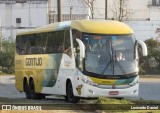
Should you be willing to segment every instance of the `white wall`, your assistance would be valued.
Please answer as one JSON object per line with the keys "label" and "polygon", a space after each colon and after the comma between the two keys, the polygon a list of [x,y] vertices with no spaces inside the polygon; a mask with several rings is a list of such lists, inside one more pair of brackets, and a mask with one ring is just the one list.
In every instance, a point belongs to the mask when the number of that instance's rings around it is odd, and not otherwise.
{"label": "white wall", "polygon": [[[2,22],[2,33],[4,38],[13,37],[15,40],[16,33],[20,31],[26,30],[29,28],[33,28],[46,25],[49,23],[48,14],[48,4],[46,0],[39,0],[38,2],[36,1],[32,1],[30,5],[29,4],[28,0],[27,3],[15,3],[15,1],[9,2],[9,4],[6,4],[7,0],[6,2],[0,2],[0,15]],[[66,14],[69,15],[70,13],[70,6],[72,6],[73,7],[72,12],[73,16],[75,14],[82,14],[86,15],[85,17],[86,19],[89,12],[89,8],[82,2],[84,0],[62,0],[62,14]],[[57,14],[57,0],[51,0],[51,10],[53,14]],[[16,18],[21,18],[21,23],[19,24],[16,23]],[[16,27],[27,27],[24,29],[16,29]],[[12,25],[12,30],[11,28]]]}
{"label": "white wall", "polygon": [[153,7],[150,7],[150,20],[154,20],[155,21],[160,20],[160,6],[155,7],[151,6]]}
{"label": "white wall", "polygon": [[129,0],[129,7],[133,13],[130,17],[131,20],[145,20],[150,17],[150,12],[149,11],[150,9],[148,7],[149,0]]}
{"label": "white wall", "polygon": [[[79,19],[87,19],[89,16],[89,9],[85,4],[83,1],[84,0],[62,0],[62,21],[66,21],[70,20],[70,14],[72,15],[72,20]],[[51,4],[51,6],[47,5],[52,8],[49,8],[48,13],[51,12],[53,12],[49,14],[51,15],[50,18],[50,22],[57,22],[57,0],[49,0],[49,1]],[[70,8],[72,7],[71,11],[70,13]]]}
{"label": "white wall", "polygon": [[16,23],[16,18],[21,18],[21,27],[36,27],[46,25],[48,23],[47,12],[47,4],[30,4],[30,9],[28,4],[16,4],[12,6],[12,24],[13,26],[17,26]]}
{"label": "white wall", "polygon": [[[159,28],[160,28],[160,5],[158,6],[152,6],[151,4],[152,0],[129,0],[128,8],[132,13],[129,17],[129,21],[125,22],[134,30],[136,38],[138,39],[145,40],[151,38],[157,38],[156,29]],[[94,11],[94,18],[97,19],[104,19],[105,17],[105,0],[95,0],[94,5],[95,10]],[[115,2],[117,0],[108,0],[108,18],[110,18],[110,19],[114,17],[112,12],[115,7],[114,1]]]}
{"label": "white wall", "polygon": [[[20,27],[24,27],[29,28],[42,26],[48,24],[48,12],[47,14],[48,9],[47,2],[40,1],[42,2],[35,4],[35,3],[30,5],[30,12],[29,9],[29,5],[28,3],[20,4],[19,3],[11,5],[11,4],[0,3],[0,15],[2,23],[2,31],[3,37],[7,38],[12,34],[15,39],[15,33],[27,29],[15,29],[17,26],[16,22],[16,18],[21,18],[21,22]],[[137,38],[144,39],[142,40],[147,39],[152,37],[156,37],[156,32],[155,34],[156,29],[160,27],[160,6],[149,6],[148,8],[148,4],[150,4],[151,0],[130,0],[129,5],[128,7],[133,10],[133,14],[134,15],[130,16],[130,20],[127,24],[131,26],[134,30]],[[65,14],[70,14],[70,6],[73,6],[72,13],[73,14],[89,14],[89,9],[82,1],[84,0],[62,0],[62,13]],[[105,0],[95,0],[94,3],[94,18],[99,19],[104,19],[105,17]],[[108,0],[108,14],[109,18],[112,18],[113,16],[110,10],[113,5],[113,1],[115,0]],[[52,10],[56,15],[57,13],[57,0],[51,0],[52,2],[51,6]],[[149,17],[151,21],[146,21]],[[11,31],[10,27],[12,26],[14,27]]]}
{"label": "white wall", "polygon": [[[42,1],[41,3],[35,3],[35,2],[30,4],[30,5],[27,3],[20,4],[20,3],[7,4],[5,3],[0,3],[0,15],[2,23],[2,34],[4,38],[8,38],[11,37],[15,39],[16,33],[23,30],[27,30],[25,29],[17,29],[17,27],[19,27],[32,28],[41,26],[49,24],[48,23],[47,6],[47,2]],[[17,26],[16,19],[17,18],[21,18],[21,23],[18,25]],[[11,28],[12,25],[12,30]]]}
{"label": "white wall", "polygon": [[[62,0],[62,14],[70,14],[70,6],[72,6],[73,7],[72,12],[74,14],[88,14],[88,6],[87,8],[83,2],[83,0]],[[55,12],[56,15],[57,13],[57,0],[51,0],[51,8],[52,6],[51,10]]]}
{"label": "white wall", "polygon": [[135,37],[138,39],[145,40],[151,38],[155,38],[153,39],[157,38],[158,33],[157,35],[156,32],[157,28],[159,28],[160,26],[160,21],[130,21],[126,23],[133,29],[135,33]]}
{"label": "white wall", "polygon": [[[104,19],[105,17],[105,0],[95,0],[94,3],[94,19]],[[109,1],[108,0],[108,2],[109,2]]]}
{"label": "white wall", "polygon": [[[129,16],[129,20],[140,20],[142,21],[147,20],[149,19],[154,21],[155,20],[160,20],[160,5],[158,6],[151,6],[151,4],[152,0],[129,0],[127,8],[132,14]],[[99,19],[104,19],[105,17],[105,0],[95,0],[94,3],[94,18]],[[113,14],[113,9],[115,9],[115,4],[116,0],[108,0],[108,18],[112,18],[114,17]],[[158,1],[157,2],[158,4]]]}

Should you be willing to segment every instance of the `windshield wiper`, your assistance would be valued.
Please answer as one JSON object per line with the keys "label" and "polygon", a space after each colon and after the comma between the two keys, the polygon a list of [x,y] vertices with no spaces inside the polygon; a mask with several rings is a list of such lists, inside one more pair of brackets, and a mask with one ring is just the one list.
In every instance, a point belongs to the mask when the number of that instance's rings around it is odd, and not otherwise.
{"label": "windshield wiper", "polygon": [[[122,66],[116,58],[116,51],[115,54],[115,58],[112,58],[108,63],[104,69],[101,74],[103,75],[113,61],[113,71],[114,71],[116,70],[114,69],[116,65],[117,64],[124,75],[127,75],[125,71]],[[114,72],[113,73],[114,76]]]}
{"label": "windshield wiper", "polygon": [[[110,45],[109,45],[111,49],[110,49],[110,60],[102,72],[101,74],[103,75],[113,61],[113,47],[112,47],[112,42],[111,39],[109,41],[110,41]],[[112,49],[112,50],[111,50]]]}
{"label": "windshield wiper", "polygon": [[123,74],[126,75],[126,73],[122,66],[118,61],[116,58],[116,62],[118,65]]}
{"label": "windshield wiper", "polygon": [[110,60],[104,69],[101,74],[103,75],[106,70],[107,70],[110,65],[112,61],[113,60]]}

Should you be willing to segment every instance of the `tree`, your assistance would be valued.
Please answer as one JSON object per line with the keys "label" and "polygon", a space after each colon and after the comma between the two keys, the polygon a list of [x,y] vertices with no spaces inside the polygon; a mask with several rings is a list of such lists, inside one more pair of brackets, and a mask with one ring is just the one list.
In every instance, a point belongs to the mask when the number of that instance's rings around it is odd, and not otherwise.
{"label": "tree", "polygon": [[15,47],[15,41],[10,39],[9,40],[3,39],[2,44],[3,51],[0,53],[0,67],[1,65],[3,70],[1,71],[8,73],[12,73],[13,72],[14,62]]}
{"label": "tree", "polygon": [[148,51],[148,58],[151,59],[149,58],[154,58],[156,62],[157,66],[156,66],[158,69],[159,71],[160,67],[160,42],[157,41],[152,38],[145,41],[146,45],[147,43]]}
{"label": "tree", "polygon": [[[94,10],[93,6],[94,0],[83,0],[83,3],[87,5],[89,8],[91,16],[90,18],[92,18],[93,20],[94,16]],[[90,15],[89,14],[89,16],[90,16]]]}
{"label": "tree", "polygon": [[116,20],[120,21],[124,21],[128,20],[129,16],[133,14],[132,10],[130,9],[129,8],[129,0],[114,0],[113,5],[112,3],[111,9],[110,9],[113,15],[113,18]]}
{"label": "tree", "polygon": [[[160,69],[159,71],[160,67],[160,42],[157,41],[152,38],[145,41],[145,42],[147,46],[148,50],[148,56],[144,58],[143,58],[141,54],[139,54],[140,56],[139,55],[140,61],[139,60],[140,65],[140,72],[142,72],[144,74],[148,73],[155,74],[160,73]],[[151,63],[154,63],[152,62],[157,62],[155,63],[153,68],[150,67]]]}

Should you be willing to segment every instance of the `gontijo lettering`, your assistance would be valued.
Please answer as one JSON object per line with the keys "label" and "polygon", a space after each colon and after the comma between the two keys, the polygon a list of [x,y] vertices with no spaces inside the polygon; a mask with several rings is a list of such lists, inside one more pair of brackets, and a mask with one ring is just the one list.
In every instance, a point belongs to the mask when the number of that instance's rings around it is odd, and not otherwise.
{"label": "gontijo lettering", "polygon": [[42,66],[42,58],[26,58],[26,66]]}

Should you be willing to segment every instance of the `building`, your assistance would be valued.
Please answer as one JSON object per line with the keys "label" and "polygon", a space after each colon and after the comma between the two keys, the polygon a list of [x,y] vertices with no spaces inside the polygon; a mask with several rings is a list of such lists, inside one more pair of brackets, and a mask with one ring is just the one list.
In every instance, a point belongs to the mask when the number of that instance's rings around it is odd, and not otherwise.
{"label": "building", "polygon": [[133,14],[130,18],[130,22],[128,24],[135,30],[136,36],[136,37],[144,40],[150,38],[158,39],[157,38],[159,37],[159,33],[157,32],[158,31],[156,30],[160,28],[160,0],[140,0],[142,1],[134,0],[135,1],[131,0],[130,1],[130,7],[135,10],[133,10]]}
{"label": "building", "polygon": [[[135,35],[137,39],[140,39],[145,40],[151,38],[155,38],[159,37],[159,34],[155,31],[160,28],[160,0],[124,0],[129,2],[124,5],[125,6],[128,12],[130,12],[130,14],[127,18],[127,21],[125,21],[128,25],[132,27],[135,32]],[[97,19],[104,19],[105,17],[105,1],[107,1],[107,7],[108,11],[107,16],[109,20],[116,20],[114,13],[115,12],[119,10],[119,1],[121,0],[94,0],[94,18]]]}
{"label": "building", "polygon": [[[6,38],[6,39],[10,38],[15,39],[16,35],[16,33],[22,31],[38,27],[46,25],[53,22],[57,22],[57,0],[0,0],[0,20],[2,38]],[[84,0],[62,0],[62,21],[67,21],[73,19],[71,20],[78,19],[87,19],[88,17],[89,12],[88,8],[83,1]]]}
{"label": "building", "polygon": [[48,0],[0,0],[0,16],[1,24],[2,38],[11,38],[15,39],[16,33],[20,31],[37,27],[42,26],[48,24],[47,6]]}
{"label": "building", "polygon": [[[61,0],[62,10],[61,8],[62,14],[62,21],[74,20],[81,19],[85,19],[89,18],[89,9],[85,3],[84,4],[84,0]],[[49,23],[56,22],[57,22],[57,0],[49,0],[49,5],[48,9],[49,15]]]}
{"label": "building", "polygon": [[[11,38],[15,39],[16,33],[20,31],[34,28],[46,25],[53,22],[57,22],[57,0],[0,0],[0,14],[2,37],[5,38]],[[130,16],[127,16],[127,21],[125,21],[128,25],[132,27],[135,32],[136,39],[140,39],[145,40],[151,38],[160,38],[160,33],[158,32],[160,28],[160,0],[124,0],[129,2],[125,4],[126,10],[130,12]],[[89,6],[83,1],[85,0],[62,0],[62,21],[72,20],[77,19],[86,19],[92,16],[91,15],[91,14]],[[107,1],[107,18],[110,20],[116,20],[115,14],[115,10],[119,10],[118,5],[118,4],[120,0],[94,0],[93,9],[93,18],[96,19],[104,19],[105,17],[105,1]]]}
{"label": "building", "polygon": [[[159,21],[160,19],[160,0],[140,0],[142,1],[136,0],[123,0],[126,1],[126,6],[124,4],[124,7],[128,8],[126,9],[132,13],[133,14],[129,15],[128,21],[129,20],[135,21],[139,20],[143,21],[145,20],[150,21],[148,20],[155,21]],[[108,15],[108,19],[115,19],[115,17],[113,13],[115,10],[119,10],[119,1],[121,0],[94,0],[94,18],[99,19],[104,19],[105,15],[105,1],[107,1],[108,5],[107,3]]]}

